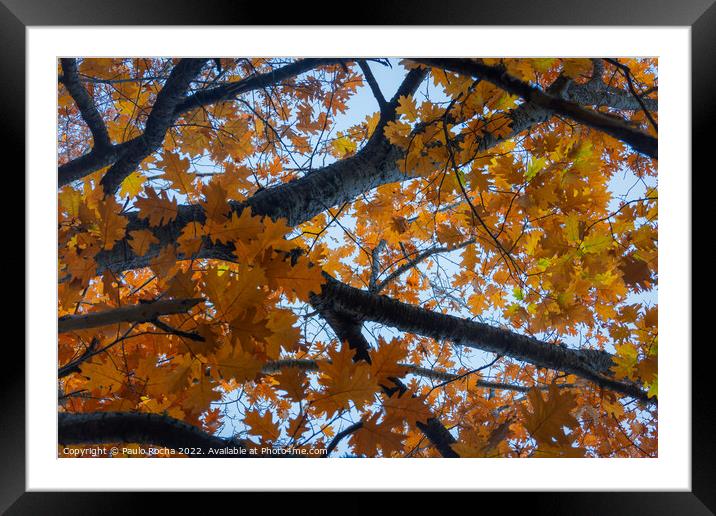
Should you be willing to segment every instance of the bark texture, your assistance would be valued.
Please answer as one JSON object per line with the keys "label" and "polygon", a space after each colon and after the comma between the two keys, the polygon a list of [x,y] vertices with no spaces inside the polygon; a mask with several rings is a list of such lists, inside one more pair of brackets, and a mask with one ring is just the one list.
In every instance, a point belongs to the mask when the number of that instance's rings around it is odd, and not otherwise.
{"label": "bark texture", "polygon": [[162,315],[184,313],[188,311],[194,306],[204,301],[201,297],[191,299],[169,299],[127,306],[95,312],[65,316],[58,319],[58,333],[63,333],[76,330],[105,326],[123,322],[149,322]]}
{"label": "bark texture", "polygon": [[648,403],[656,403],[639,386],[615,380],[607,375],[612,364],[611,355],[605,351],[572,349],[562,345],[548,343],[498,327],[449,315],[438,313],[346,285],[325,274],[327,280],[319,296],[315,296],[311,303],[323,310],[331,309],[362,321],[371,321],[387,325],[406,332],[442,340],[449,340],[455,344],[470,347],[524,361],[539,367],[563,371],[579,376],[605,387]]}
{"label": "bark texture", "polygon": [[658,155],[658,139],[633,127],[624,120],[595,111],[586,109],[577,103],[551,95],[506,73],[501,67],[489,66],[479,62],[465,59],[421,58],[414,60],[419,63],[486,80],[514,95],[518,95],[528,102],[539,107],[561,114],[577,122],[604,132],[628,144],[637,151],[655,159]]}

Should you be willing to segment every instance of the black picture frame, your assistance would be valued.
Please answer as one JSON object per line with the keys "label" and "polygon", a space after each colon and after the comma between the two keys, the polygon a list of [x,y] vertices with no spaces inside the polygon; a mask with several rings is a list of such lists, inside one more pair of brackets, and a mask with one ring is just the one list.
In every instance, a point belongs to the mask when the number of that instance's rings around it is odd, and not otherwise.
{"label": "black picture frame", "polygon": [[[716,7],[713,0],[498,0],[488,2],[465,0],[442,2],[383,0],[372,8],[362,1],[360,9],[338,15],[345,8],[335,3],[298,3],[284,11],[275,8],[267,16],[266,3],[222,0],[201,3],[194,0],[119,0],[114,2],[85,0],[0,0],[0,103],[3,121],[0,125],[6,156],[18,156],[17,167],[24,167],[24,155],[16,150],[25,148],[25,104],[32,100],[25,97],[25,31],[28,26],[149,25],[199,25],[296,24],[300,21],[313,25],[550,25],[691,26],[692,62],[692,153],[695,171],[697,163],[710,163],[714,134],[712,116],[715,112],[716,56]],[[711,338],[692,342],[692,488],[691,492],[479,493],[479,501],[466,505],[476,511],[486,510],[488,501],[502,503],[509,496],[510,509],[542,514],[714,514],[716,510],[716,442],[713,429],[715,407],[710,368],[716,358]],[[115,514],[144,502],[141,495],[122,493],[69,493],[25,492],[25,352],[7,333],[4,342],[4,360],[0,405],[2,417],[0,448],[1,454],[0,509],[11,514]],[[194,504],[213,504],[226,498],[212,494],[210,498],[177,496],[177,492],[160,494],[162,504],[181,503],[185,512]],[[368,498],[351,495],[348,507],[353,512],[372,510]],[[447,504],[445,497],[418,497],[424,511],[432,503]],[[291,504],[304,507],[303,495],[293,494]],[[242,505],[260,503],[264,498],[248,501],[247,494],[241,494]],[[17,237],[14,263],[18,265],[17,255],[25,250]],[[683,342],[685,353],[690,342]]]}

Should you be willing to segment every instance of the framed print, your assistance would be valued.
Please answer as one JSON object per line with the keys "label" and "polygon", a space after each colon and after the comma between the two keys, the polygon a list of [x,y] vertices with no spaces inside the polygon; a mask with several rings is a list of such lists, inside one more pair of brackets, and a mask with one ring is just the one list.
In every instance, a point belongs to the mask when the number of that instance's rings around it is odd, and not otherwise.
{"label": "framed print", "polygon": [[602,4],[552,2],[538,9],[527,3],[410,7],[386,2],[375,17],[362,7],[347,27],[316,14],[304,27],[285,12],[270,18],[256,4],[199,6],[192,2],[154,2],[147,6],[2,1],[5,138],[11,156],[26,148],[26,353],[12,347],[5,381],[3,508],[11,514],[105,512],[110,498],[126,511],[128,498],[100,491],[466,491],[498,497],[511,490],[515,507],[546,513],[713,513],[713,445],[709,388],[710,346],[691,340],[691,167],[709,149],[715,8],[709,2]]}

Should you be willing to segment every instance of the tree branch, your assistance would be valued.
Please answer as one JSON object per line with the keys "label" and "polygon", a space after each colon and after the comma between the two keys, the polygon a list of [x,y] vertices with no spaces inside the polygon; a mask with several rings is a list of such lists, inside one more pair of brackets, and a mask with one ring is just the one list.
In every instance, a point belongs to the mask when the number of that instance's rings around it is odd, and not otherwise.
{"label": "tree branch", "polygon": [[374,293],[378,293],[390,283],[404,273],[416,266],[417,264],[433,255],[445,252],[450,252],[461,249],[475,242],[475,239],[469,239],[469,240],[451,247],[447,246],[440,246],[431,248],[421,252],[404,264],[399,267],[389,275],[375,287]]}
{"label": "tree branch", "polygon": [[320,295],[314,295],[310,303],[321,310],[333,310],[362,321],[368,320],[390,326],[406,332],[442,340],[452,341],[456,345],[467,346],[524,361],[540,367],[563,371],[590,380],[598,385],[635,398],[645,403],[655,404],[655,400],[635,384],[617,381],[609,377],[612,357],[609,353],[597,350],[576,350],[561,345],[548,343],[498,327],[445,314],[434,312],[380,295],[373,294],[342,283],[324,273],[326,279]]}
{"label": "tree branch", "polygon": [[[207,433],[194,426],[165,415],[149,413],[115,412],[73,413],[60,412],[58,416],[58,444],[66,445],[83,444],[134,443],[159,445],[176,450],[183,448],[194,448],[200,451],[199,455],[213,457],[248,457],[248,454],[219,454],[218,452],[230,450],[234,448],[246,448],[242,442],[223,439]],[[209,454],[210,449],[214,452]]]}
{"label": "tree branch", "polygon": [[[303,59],[267,73],[254,75],[241,80],[219,86],[202,90],[178,100],[171,115],[172,123],[183,114],[197,108],[232,99],[243,93],[262,88],[310,70],[318,66],[341,61],[341,59]],[[124,156],[138,145],[143,135],[126,142],[108,147],[102,150],[96,149],[63,165],[58,168],[58,181],[60,187],[79,179],[95,171],[112,164]]]}
{"label": "tree branch", "polygon": [[151,322],[161,315],[184,313],[205,300],[201,298],[191,299],[167,299],[95,312],[64,316],[58,319],[58,332],[63,333],[83,329],[112,325],[121,322]]}
{"label": "tree branch", "polygon": [[527,83],[507,74],[503,68],[498,66],[490,66],[483,63],[466,59],[418,58],[411,60],[425,65],[439,68],[461,74],[484,79],[512,94],[518,95],[527,101],[535,105],[563,115],[577,122],[604,132],[628,144],[637,151],[650,157],[656,159],[658,154],[658,139],[632,127],[625,121],[596,111],[588,110],[574,102],[553,96]]}
{"label": "tree branch", "polygon": [[[364,361],[371,363],[369,352],[370,346],[367,340],[362,333],[362,324],[355,319],[333,310],[320,312],[328,315],[327,321],[334,331],[341,342],[347,342],[350,348],[356,350],[354,357],[354,362]],[[437,419],[433,417],[428,420],[427,424],[416,424],[443,457],[458,457],[457,453],[449,446],[455,442],[451,435]],[[397,389],[401,395],[407,391],[407,387],[397,378],[390,378],[395,387],[380,385],[383,391],[389,398]]]}
{"label": "tree branch", "polygon": [[[395,117],[399,97],[413,93],[425,77],[427,71],[413,70],[406,77],[381,117],[376,129],[365,146],[356,154],[311,172],[300,178],[258,192],[244,202],[230,202],[231,210],[239,214],[248,206],[254,215],[268,216],[273,219],[286,218],[289,225],[295,226],[309,220],[332,206],[351,201],[361,194],[381,185],[395,182],[408,178],[399,169],[396,163],[403,154],[401,149],[389,143],[383,133],[383,127]],[[199,205],[181,205],[174,221],[159,228],[150,227],[146,220],[138,219],[136,211],[127,213],[129,220],[126,232],[144,229],[151,230],[160,242],[141,257],[136,256],[125,238],[117,243],[112,250],[100,252],[95,258],[100,272],[106,269],[117,271],[145,267],[162,247],[177,239],[186,225],[193,222],[204,223],[205,214]],[[232,251],[230,247],[213,244],[207,240],[196,258],[223,257]]]}
{"label": "tree branch", "polygon": [[378,103],[379,107],[381,111],[385,108],[387,103],[373,74],[368,64],[364,59],[358,60],[358,64],[361,69],[372,92]]}
{"label": "tree branch", "polygon": [[93,149],[101,150],[110,147],[111,143],[106,126],[94,103],[92,98],[86,88],[80,83],[79,79],[77,63],[74,58],[62,58],[61,63],[63,71],[63,76],[61,81],[65,86],[75,102],[83,119],[87,125],[93,137]]}
{"label": "tree branch", "polygon": [[114,164],[104,175],[100,182],[106,195],[111,195],[118,189],[124,179],[135,170],[139,163],[156,150],[163,142],[166,132],[176,119],[175,114],[176,107],[184,97],[192,81],[205,65],[207,59],[186,58],[181,60],[173,69],[161,90],[158,94],[147,120],[144,132],[126,152]]}
{"label": "tree branch", "polygon": [[[268,375],[275,374],[286,368],[295,368],[309,372],[319,371],[318,361],[310,359],[281,359],[269,362],[263,366],[262,373]],[[465,375],[418,366],[406,363],[398,363],[398,366],[405,368],[408,374],[445,382],[458,380],[465,377]],[[527,392],[534,387],[499,382],[495,382],[484,380],[476,380],[475,385],[489,389],[504,390],[509,390],[519,392]],[[548,386],[540,386],[539,389],[548,389]],[[573,387],[573,385],[567,384],[559,384],[566,386]]]}

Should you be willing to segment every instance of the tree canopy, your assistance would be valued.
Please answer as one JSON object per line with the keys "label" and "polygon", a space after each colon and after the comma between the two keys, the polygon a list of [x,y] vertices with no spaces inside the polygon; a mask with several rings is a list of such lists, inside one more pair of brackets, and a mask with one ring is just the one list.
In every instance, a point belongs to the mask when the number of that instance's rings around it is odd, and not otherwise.
{"label": "tree canopy", "polygon": [[492,58],[488,59],[230,58],[65,58],[58,62],[58,367],[59,455],[72,456],[87,446],[125,445],[116,455],[145,455],[150,446],[163,446],[183,457],[236,448],[261,455],[305,452],[307,456],[414,457],[654,457],[657,452],[657,60],[649,58]]}

